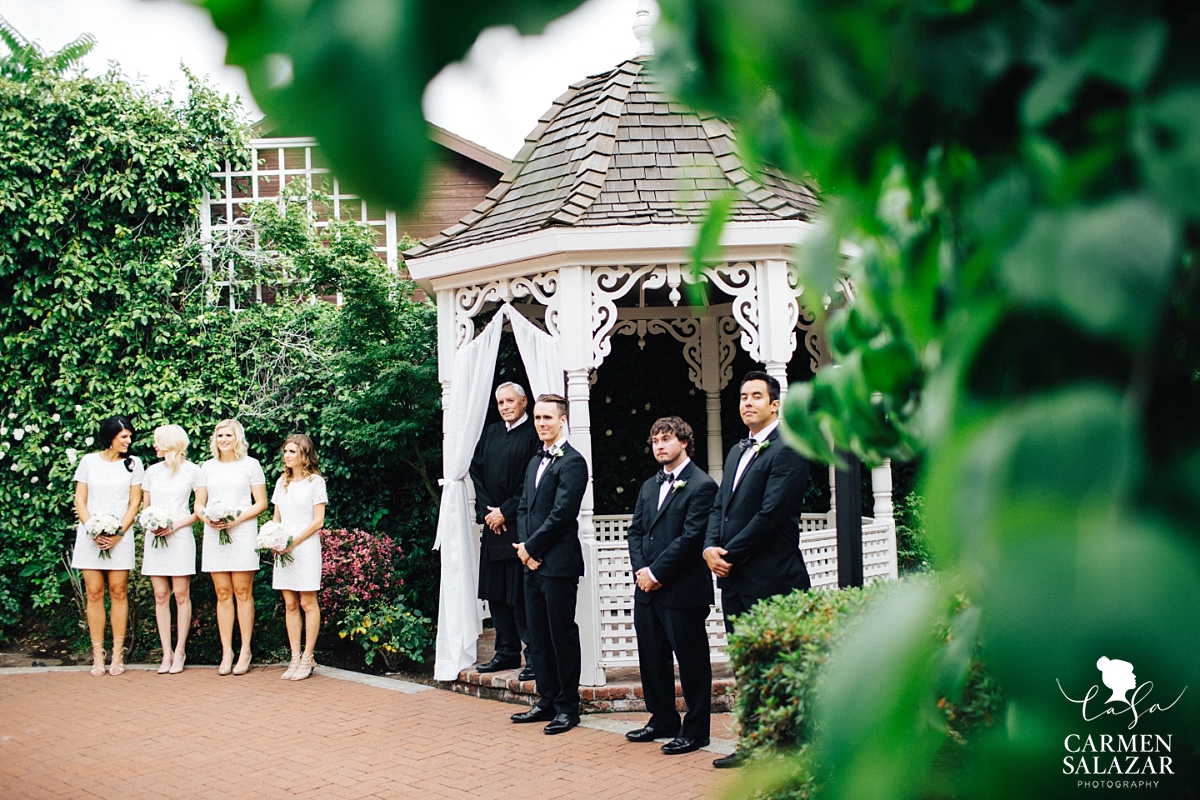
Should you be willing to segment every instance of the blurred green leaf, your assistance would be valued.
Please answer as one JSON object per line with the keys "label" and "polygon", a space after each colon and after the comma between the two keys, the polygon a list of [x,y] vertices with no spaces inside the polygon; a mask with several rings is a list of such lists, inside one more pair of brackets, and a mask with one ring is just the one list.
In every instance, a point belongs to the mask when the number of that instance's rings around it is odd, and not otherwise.
{"label": "blurred green leaf", "polygon": [[1101,206],[1064,211],[1046,210],[1036,215],[1021,240],[1003,257],[1002,274],[1006,285],[1016,298],[1030,305],[1056,306],[1091,331],[1119,337],[1139,346],[1153,336],[1160,301],[1166,289],[1177,257],[1178,227],[1171,213],[1146,197],[1126,197],[1113,200]]}
{"label": "blurred green leaf", "polygon": [[577,6],[581,0],[493,0],[489,2],[413,0],[203,0],[217,27],[228,37],[227,63],[244,68],[254,98],[279,129],[317,137],[339,178],[350,191],[399,211],[411,209],[420,195],[428,147],[427,127],[420,104],[427,83],[447,64],[462,58],[484,27],[514,23],[524,34],[539,32],[546,23]]}
{"label": "blurred green leaf", "polygon": [[1134,149],[1146,179],[1164,202],[1195,220],[1200,219],[1200,87],[1193,85],[1172,87],[1142,110],[1134,135]]}

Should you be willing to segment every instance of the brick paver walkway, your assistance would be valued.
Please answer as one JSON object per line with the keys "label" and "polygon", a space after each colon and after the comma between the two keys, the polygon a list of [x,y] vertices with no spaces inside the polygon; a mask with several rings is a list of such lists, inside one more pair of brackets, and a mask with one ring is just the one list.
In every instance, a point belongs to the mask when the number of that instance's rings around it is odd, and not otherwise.
{"label": "brick paver walkway", "polygon": [[507,718],[519,707],[438,690],[408,694],[320,676],[298,683],[279,681],[283,667],[257,668],[242,677],[219,677],[213,669],[194,668],[172,677],[134,669],[119,677],[94,678],[82,671],[0,675],[0,797],[15,798],[384,798],[688,798],[716,796],[735,776],[711,768],[712,752],[665,757],[655,745],[634,745],[615,733],[579,728],[554,738],[543,735],[540,724],[514,726]]}

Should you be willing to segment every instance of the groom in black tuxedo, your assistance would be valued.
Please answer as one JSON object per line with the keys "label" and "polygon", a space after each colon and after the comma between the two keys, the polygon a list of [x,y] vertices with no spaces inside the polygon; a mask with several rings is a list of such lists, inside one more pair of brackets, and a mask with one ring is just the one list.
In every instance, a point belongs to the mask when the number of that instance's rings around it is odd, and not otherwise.
{"label": "groom in black tuxedo", "polygon": [[[717,493],[717,484],[692,461],[694,435],[690,426],[677,416],[656,420],[649,434],[653,455],[662,468],[642,486],[627,535],[631,566],[636,578],[634,621],[638,641],[639,665],[646,706],[651,716],[644,727],[625,734],[630,741],[646,742],[663,737],[674,737],[660,749],[668,755],[692,752],[709,744],[712,676],[708,639],[705,623],[713,598],[712,578],[702,556],[706,525]],[[682,723],[675,706],[673,655],[679,664],[679,676],[687,711]]]}
{"label": "groom in black tuxedo", "polygon": [[[764,599],[811,585],[799,546],[799,523],[802,503],[809,476],[809,462],[785,444],[778,429],[781,386],[775,378],[762,371],[751,371],[741,380],[739,411],[750,435],[731,450],[725,463],[722,483],[708,522],[703,557],[711,571],[718,577],[726,629],[732,633],[736,617]],[[717,767],[739,766],[743,759],[739,753],[713,761]]]}
{"label": "groom in black tuxedo", "polygon": [[525,473],[524,489],[517,509],[518,542],[513,546],[525,567],[524,578],[527,628],[539,699],[534,708],[511,716],[512,722],[525,723],[549,720],[544,732],[551,735],[565,732],[579,724],[579,684],[581,665],[579,632],[575,620],[578,580],[584,573],[584,560],[579,536],[578,517],[589,476],[586,461],[567,441],[566,428],[568,403],[562,396],[541,395],[534,405],[534,425],[543,448],[531,459]]}

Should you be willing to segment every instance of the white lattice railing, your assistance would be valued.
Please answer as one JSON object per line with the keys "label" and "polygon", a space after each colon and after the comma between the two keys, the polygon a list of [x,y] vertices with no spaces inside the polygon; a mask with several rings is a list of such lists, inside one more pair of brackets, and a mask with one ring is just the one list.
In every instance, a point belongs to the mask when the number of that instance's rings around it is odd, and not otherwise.
{"label": "white lattice railing", "polygon": [[[604,668],[637,665],[637,641],[633,623],[634,583],[625,536],[632,515],[606,515],[593,517],[596,532],[600,621],[600,660]],[[799,542],[813,588],[836,588],[838,583],[837,534],[830,526],[829,514],[803,514],[801,520]],[[864,577],[868,581],[895,575],[895,546],[893,525],[886,522],[876,524],[872,518],[863,518]],[[728,660],[724,650],[726,642],[720,592],[715,592],[716,603],[706,622],[712,661],[717,662]]]}

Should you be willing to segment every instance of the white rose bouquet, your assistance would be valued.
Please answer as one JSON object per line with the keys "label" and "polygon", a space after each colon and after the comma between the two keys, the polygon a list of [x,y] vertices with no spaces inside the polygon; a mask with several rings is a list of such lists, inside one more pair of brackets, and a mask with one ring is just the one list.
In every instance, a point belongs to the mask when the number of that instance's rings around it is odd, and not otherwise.
{"label": "white rose bouquet", "polygon": [[147,536],[151,537],[151,547],[156,548],[165,547],[169,545],[164,533],[158,533],[162,531],[169,532],[173,527],[174,522],[167,510],[159,506],[151,505],[142,510],[138,517],[138,522]]}
{"label": "white rose bouquet", "polygon": [[[94,540],[100,536],[113,536],[120,533],[120,519],[110,514],[101,513],[91,517],[85,525],[87,535]],[[100,549],[100,559],[111,559],[111,549]]]}
{"label": "white rose bouquet", "polygon": [[257,546],[260,552],[269,552],[275,555],[275,561],[281,565],[286,565],[294,562],[294,557],[289,553],[280,553],[276,551],[292,546],[293,537],[286,533],[280,523],[271,520],[263,524],[258,533]]}
{"label": "white rose bouquet", "polygon": [[[225,502],[218,500],[213,500],[206,506],[204,515],[210,524],[214,524],[222,522],[233,522],[242,512]],[[232,541],[228,528],[219,529],[218,545],[230,545]]]}

